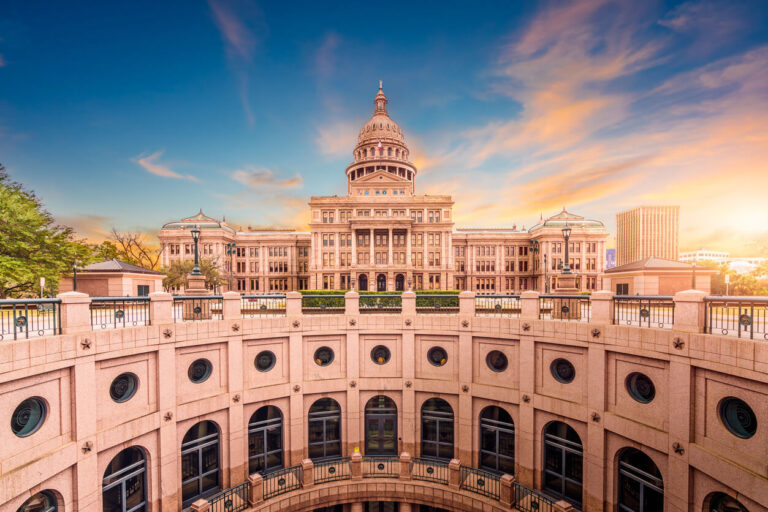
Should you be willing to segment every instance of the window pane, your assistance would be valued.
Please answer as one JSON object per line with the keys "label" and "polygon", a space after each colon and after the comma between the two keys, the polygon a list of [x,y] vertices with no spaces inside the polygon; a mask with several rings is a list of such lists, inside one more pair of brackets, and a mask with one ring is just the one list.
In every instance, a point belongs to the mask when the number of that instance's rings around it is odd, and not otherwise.
{"label": "window pane", "polygon": [[218,468],[218,444],[205,448],[202,453],[202,472],[204,473]]}
{"label": "window pane", "polygon": [[437,441],[437,426],[434,420],[425,419],[422,423],[422,439],[430,441]]}
{"label": "window pane", "polygon": [[326,421],[326,440],[340,440],[340,420],[336,419]]}
{"label": "window pane", "polygon": [[249,435],[249,456],[254,456],[258,454],[262,454],[264,451],[264,435],[263,431],[257,431]]}
{"label": "window pane", "polygon": [[116,485],[110,489],[103,492],[103,512],[122,512],[122,507],[121,494],[122,490],[120,485]]}
{"label": "window pane", "polygon": [[576,483],[566,480],[565,485],[565,497],[577,503],[581,503],[582,495],[582,487],[580,484]]}
{"label": "window pane", "polygon": [[199,474],[198,461],[198,452],[192,452],[194,453],[189,453],[182,456],[182,481],[186,480]]}
{"label": "window pane", "polygon": [[492,430],[484,429],[481,435],[481,450],[485,450],[495,452],[496,448],[496,432]]}
{"label": "window pane", "polygon": [[267,431],[267,450],[271,451],[282,448],[282,427],[270,427]]}
{"label": "window pane", "polygon": [[143,473],[126,480],[125,484],[126,492],[126,509],[132,509],[140,504],[144,501]]}
{"label": "window pane", "polygon": [[582,457],[583,456],[571,453],[566,453],[566,466],[565,473],[568,478],[581,482],[582,480]]}
{"label": "window pane", "polygon": [[562,453],[560,449],[554,448],[550,446],[546,446],[545,451],[545,466],[547,470],[559,473],[562,473]]}
{"label": "window pane", "polygon": [[182,488],[182,498],[184,502],[198,495],[199,494],[198,490],[199,480],[196,479],[191,481],[184,484]]}
{"label": "window pane", "polygon": [[219,474],[216,472],[202,478],[202,492],[205,492],[214,489],[218,488],[219,484],[218,480]]}

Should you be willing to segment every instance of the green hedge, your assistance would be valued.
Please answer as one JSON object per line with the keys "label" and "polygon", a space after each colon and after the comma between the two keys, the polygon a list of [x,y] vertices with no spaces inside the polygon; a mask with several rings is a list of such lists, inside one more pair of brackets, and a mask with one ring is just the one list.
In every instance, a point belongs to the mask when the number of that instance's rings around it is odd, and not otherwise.
{"label": "green hedge", "polygon": [[[416,308],[430,308],[434,307],[447,308],[459,308],[459,290],[416,290]],[[328,308],[344,308],[344,294],[348,291],[340,290],[301,290],[303,307]],[[397,308],[402,307],[401,292],[393,291],[386,292],[366,291],[360,291],[360,307],[365,308]],[[441,295],[441,297],[434,296]]]}

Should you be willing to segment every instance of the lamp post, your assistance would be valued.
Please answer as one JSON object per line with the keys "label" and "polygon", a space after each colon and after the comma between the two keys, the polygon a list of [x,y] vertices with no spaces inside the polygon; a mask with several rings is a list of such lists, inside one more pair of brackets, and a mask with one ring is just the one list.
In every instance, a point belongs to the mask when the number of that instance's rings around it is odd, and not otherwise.
{"label": "lamp post", "polygon": [[225,245],[226,249],[226,253],[230,258],[230,263],[229,267],[230,272],[229,283],[229,291],[232,291],[233,285],[233,256],[235,252],[236,248],[236,242],[230,242]]}
{"label": "lamp post", "polygon": [[413,281],[411,277],[409,277],[407,281],[408,283],[408,291],[412,291],[412,285]]}
{"label": "lamp post", "polygon": [[548,274],[548,270],[547,255],[545,252],[543,255],[544,268],[545,280],[545,293],[548,294],[550,293],[549,287]]}
{"label": "lamp post", "polygon": [[[531,240],[530,243],[531,252],[534,254],[534,258],[533,262],[534,262],[532,270],[535,277],[536,273],[538,260],[538,255],[540,248],[540,244],[538,240]],[[535,287],[537,288],[537,282]]]}
{"label": "lamp post", "polygon": [[200,234],[200,229],[196,224],[195,227],[191,230],[191,234],[194,242],[194,266],[191,275],[198,276],[202,275],[200,269],[199,264],[199,260],[198,245]]}
{"label": "lamp post", "polygon": [[563,274],[571,274],[571,271],[569,259],[569,240],[571,233],[571,229],[567,224],[562,230],[565,241],[565,259],[563,269]]}
{"label": "lamp post", "polygon": [[77,264],[78,263],[74,262],[72,267],[73,271],[73,291],[77,291]]}

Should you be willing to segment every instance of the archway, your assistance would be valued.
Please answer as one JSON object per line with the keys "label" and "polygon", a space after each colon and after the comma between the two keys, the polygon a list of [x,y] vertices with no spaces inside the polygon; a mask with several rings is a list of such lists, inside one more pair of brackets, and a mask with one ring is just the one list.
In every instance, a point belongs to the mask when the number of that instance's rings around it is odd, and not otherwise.
{"label": "archway", "polygon": [[312,404],[308,413],[308,447],[309,457],[315,461],[331,459],[341,457],[341,408],[337,401],[330,398],[321,398]]}
{"label": "archway", "polygon": [[748,509],[737,500],[722,492],[714,492],[705,499],[705,505],[704,512],[748,512]]}
{"label": "archway", "polygon": [[564,499],[580,507],[582,500],[583,474],[583,447],[579,436],[571,427],[564,423],[555,420],[546,426],[544,434],[544,464],[543,487],[545,492],[558,498]]}
{"label": "archway", "polygon": [[387,286],[387,279],[385,274],[378,274],[376,279],[377,281],[377,291],[382,292],[386,291]]}
{"label": "archway", "polygon": [[398,291],[404,291],[405,289],[405,278],[403,274],[397,274],[395,280],[395,290]]}
{"label": "archway", "polygon": [[620,453],[618,469],[618,511],[623,512],[638,512],[663,511],[664,500],[663,495],[663,480],[657,467],[651,459],[645,453],[633,448],[626,448]]}
{"label": "archway", "polygon": [[187,507],[196,500],[208,497],[218,492],[221,488],[219,446],[220,439],[219,430],[215,423],[208,421],[201,421],[188,430],[183,439],[181,447],[182,489],[183,508]]}
{"label": "archway", "polygon": [[248,428],[248,446],[249,474],[260,473],[268,473],[283,467],[283,421],[281,412],[276,406],[262,406],[250,417]]}
{"label": "archway", "polygon": [[132,447],[123,450],[114,457],[105,470],[102,482],[102,499],[104,512],[143,512],[147,510],[146,501],[146,460],[142,449]]}
{"label": "archway", "polygon": [[383,395],[379,395],[370,399],[365,406],[365,455],[398,455],[397,436],[397,407],[393,400]]}
{"label": "archway", "polygon": [[361,291],[367,291],[368,289],[368,278],[366,274],[360,274],[358,277],[358,290]]}
{"label": "archway", "polygon": [[25,501],[17,510],[17,512],[57,512],[58,508],[58,501],[53,491],[45,490],[35,494]]}
{"label": "archway", "polygon": [[430,398],[423,405],[421,411],[421,456],[427,458],[450,460],[454,455],[454,417],[452,408],[445,400],[438,398]]}
{"label": "archway", "polygon": [[514,424],[510,415],[502,408],[495,406],[490,406],[483,409],[480,415],[480,455],[479,460],[480,468],[503,473],[514,474],[514,459],[515,437]]}

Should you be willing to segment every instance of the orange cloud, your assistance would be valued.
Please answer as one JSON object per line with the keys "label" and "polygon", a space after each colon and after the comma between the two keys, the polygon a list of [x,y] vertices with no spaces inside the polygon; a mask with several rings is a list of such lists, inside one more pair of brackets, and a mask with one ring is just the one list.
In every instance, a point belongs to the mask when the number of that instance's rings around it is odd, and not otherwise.
{"label": "orange cloud", "polygon": [[157,161],[163,154],[165,152],[161,150],[149,155],[140,155],[130,160],[143,168],[148,172],[155,175],[167,178],[180,179],[197,182],[201,181],[197,177],[187,174],[181,174],[172,170],[166,165],[158,163]]}

